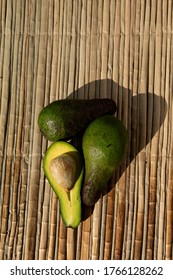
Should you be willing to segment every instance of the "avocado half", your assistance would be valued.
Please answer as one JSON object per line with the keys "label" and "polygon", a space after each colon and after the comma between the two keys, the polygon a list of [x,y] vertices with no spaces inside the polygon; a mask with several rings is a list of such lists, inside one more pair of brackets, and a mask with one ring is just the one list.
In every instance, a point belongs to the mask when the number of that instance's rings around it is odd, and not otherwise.
{"label": "avocado half", "polygon": [[[59,200],[60,206],[61,215],[64,222],[67,227],[76,228],[79,224],[81,220],[81,190],[84,170],[83,166],[83,162],[81,156],[77,150],[73,146],[67,142],[62,141],[58,141],[50,145],[45,154],[43,162],[43,166],[44,172],[52,188],[56,194]],[[66,181],[70,182],[71,187],[67,186]],[[62,161],[63,163],[59,168],[58,165]],[[61,176],[63,178],[58,178]]]}

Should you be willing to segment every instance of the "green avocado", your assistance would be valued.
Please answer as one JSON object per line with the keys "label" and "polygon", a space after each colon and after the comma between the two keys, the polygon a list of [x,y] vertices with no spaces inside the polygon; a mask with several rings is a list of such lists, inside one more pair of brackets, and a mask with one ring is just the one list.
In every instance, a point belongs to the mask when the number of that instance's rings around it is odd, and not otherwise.
{"label": "green avocado", "polygon": [[116,110],[116,105],[114,101],[110,99],[107,98],[103,99],[92,99],[88,100],[72,99],[66,99],[54,101],[44,108],[41,111],[38,118],[38,125],[42,134],[43,134],[46,139],[52,142],[55,142],[59,140],[67,140],[85,129],[90,122],[99,117],[105,114],[113,114]]}
{"label": "green avocado", "polygon": [[83,203],[90,206],[95,204],[99,198],[101,194],[105,193],[107,187],[107,183],[113,174],[117,167],[121,164],[125,157],[128,149],[128,136],[127,131],[123,123],[117,118],[113,116],[109,115],[105,115],[93,121],[86,129],[83,136],[82,143],[82,147],[84,156],[85,166],[85,174],[84,183],[82,191],[82,195]]}
{"label": "green avocado", "polygon": [[83,162],[81,157],[79,153],[72,145],[67,142],[62,141],[58,141],[50,145],[45,154],[43,161],[43,166],[44,172],[51,186],[59,199],[61,215],[64,222],[67,227],[76,228],[79,224],[81,220],[81,191],[83,176]]}

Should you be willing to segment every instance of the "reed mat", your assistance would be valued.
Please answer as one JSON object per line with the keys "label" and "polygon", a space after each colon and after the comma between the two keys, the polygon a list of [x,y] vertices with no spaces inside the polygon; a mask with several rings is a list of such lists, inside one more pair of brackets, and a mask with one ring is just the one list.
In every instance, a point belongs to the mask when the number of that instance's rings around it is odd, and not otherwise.
{"label": "reed mat", "polygon": [[[167,0],[121,0],[25,0],[0,0],[0,178],[0,259],[5,260],[45,260],[64,260],[143,259],[173,260],[173,105],[173,0]],[[126,159],[122,165],[115,173],[108,184],[110,191],[99,200],[93,209],[83,207],[83,220],[77,229],[66,228],[61,219],[58,201],[43,173],[43,157],[49,144],[40,133],[37,122],[39,113],[43,107],[54,100],[68,98],[86,99],[107,97],[114,99],[117,104],[116,116],[124,122],[129,134],[129,151]]]}

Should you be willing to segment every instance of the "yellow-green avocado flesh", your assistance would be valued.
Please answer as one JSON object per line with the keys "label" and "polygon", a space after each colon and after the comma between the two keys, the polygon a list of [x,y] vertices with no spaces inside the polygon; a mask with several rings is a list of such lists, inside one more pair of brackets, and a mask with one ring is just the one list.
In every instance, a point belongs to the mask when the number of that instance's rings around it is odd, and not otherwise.
{"label": "yellow-green avocado flesh", "polygon": [[[83,164],[81,156],[77,150],[70,143],[62,141],[58,141],[50,145],[46,152],[44,157],[43,164],[44,172],[50,184],[57,196],[59,200],[60,204],[60,209],[62,218],[66,226],[69,227],[76,228],[79,224],[81,220],[81,191],[83,176]],[[62,157],[68,156],[74,160],[76,164],[73,187],[69,190],[64,189],[57,181],[55,177],[52,173],[51,165],[53,161],[57,158]],[[68,176],[68,169],[67,174]]]}

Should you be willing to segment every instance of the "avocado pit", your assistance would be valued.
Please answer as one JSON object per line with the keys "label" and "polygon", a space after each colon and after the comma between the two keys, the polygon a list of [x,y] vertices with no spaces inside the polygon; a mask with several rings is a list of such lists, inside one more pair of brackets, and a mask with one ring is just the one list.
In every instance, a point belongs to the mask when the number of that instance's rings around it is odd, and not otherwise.
{"label": "avocado pit", "polygon": [[73,188],[75,182],[76,170],[76,163],[75,159],[70,155],[71,154],[65,153],[51,160],[50,165],[50,170],[52,175],[56,181],[64,190],[69,191]]}

